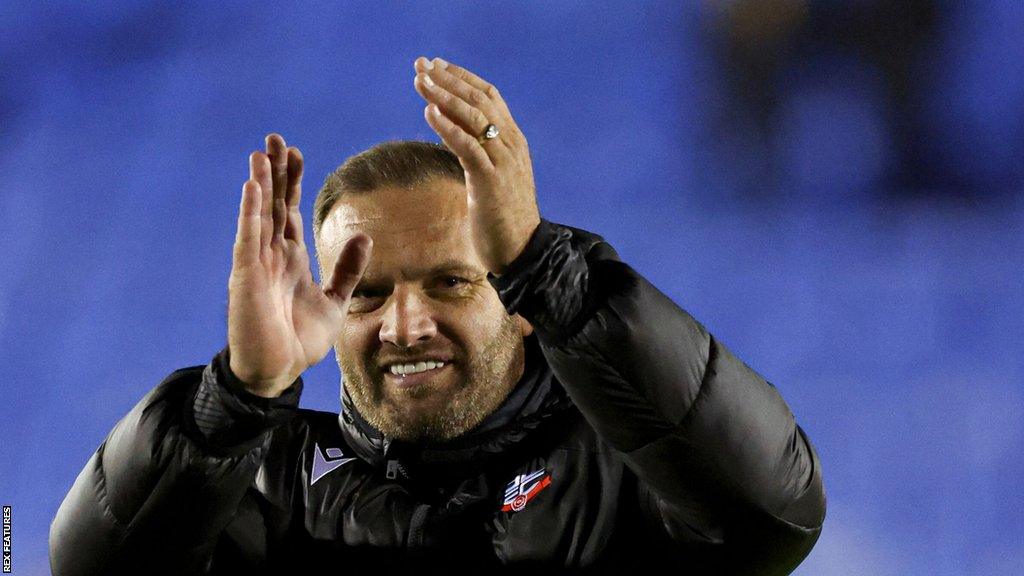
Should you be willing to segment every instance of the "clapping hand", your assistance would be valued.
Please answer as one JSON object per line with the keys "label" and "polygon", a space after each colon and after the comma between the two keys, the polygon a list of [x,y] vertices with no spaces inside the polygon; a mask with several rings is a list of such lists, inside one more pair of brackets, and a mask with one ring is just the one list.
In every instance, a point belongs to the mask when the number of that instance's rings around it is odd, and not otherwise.
{"label": "clapping hand", "polygon": [[228,337],[231,370],[254,394],[265,397],[278,397],[304,370],[322,359],[341,333],[352,293],[369,261],[372,243],[365,234],[354,235],[344,246],[330,276],[321,288],[313,281],[308,251],[304,242],[302,218],[299,209],[304,158],[296,147],[287,147],[281,135],[271,134],[266,138],[266,152],[256,151],[250,155],[250,177],[243,186],[229,287]]}
{"label": "clapping hand", "polygon": [[495,87],[471,72],[441,59],[428,60],[421,57],[413,63],[417,73],[414,82],[415,89],[428,103],[424,111],[426,121],[451,151],[457,155],[465,172],[474,243],[483,262],[490,272],[500,275],[523,250],[540,221],[536,200],[532,167],[526,140],[513,119],[505,102]]}

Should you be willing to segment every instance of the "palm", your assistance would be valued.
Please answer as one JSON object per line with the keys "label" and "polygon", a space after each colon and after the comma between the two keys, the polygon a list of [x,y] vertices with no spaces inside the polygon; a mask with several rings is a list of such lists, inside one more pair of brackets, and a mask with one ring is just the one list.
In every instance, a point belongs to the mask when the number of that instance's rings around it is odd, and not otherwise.
{"label": "palm", "polygon": [[341,331],[351,292],[365,268],[369,255],[369,240],[365,235],[352,238],[343,250],[331,275],[323,289],[312,280],[298,206],[301,194],[302,157],[296,148],[287,148],[280,136],[272,135],[267,138],[267,154],[256,152],[251,155],[251,179],[244,185],[229,290],[228,336],[232,370],[255,393],[266,396],[276,396],[307,368],[323,358]]}

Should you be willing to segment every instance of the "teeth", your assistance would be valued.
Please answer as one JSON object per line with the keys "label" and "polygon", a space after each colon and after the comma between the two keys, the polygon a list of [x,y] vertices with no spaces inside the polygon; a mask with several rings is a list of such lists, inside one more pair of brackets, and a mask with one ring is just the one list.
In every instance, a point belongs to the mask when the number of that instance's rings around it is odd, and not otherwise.
{"label": "teeth", "polygon": [[422,361],[415,364],[395,364],[390,366],[390,372],[395,375],[404,376],[444,367],[444,362],[429,361]]}

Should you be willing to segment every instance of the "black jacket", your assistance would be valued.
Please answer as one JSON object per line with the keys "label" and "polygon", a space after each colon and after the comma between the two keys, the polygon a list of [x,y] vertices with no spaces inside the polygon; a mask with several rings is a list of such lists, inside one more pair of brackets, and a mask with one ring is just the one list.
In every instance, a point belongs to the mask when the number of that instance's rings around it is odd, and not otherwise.
{"label": "black jacket", "polygon": [[417,446],[389,441],[362,419],[344,393],[342,415],[297,408],[303,380],[299,379],[280,398],[266,399],[249,394],[230,372],[226,349],[207,365],[173,372],[116,425],[79,475],[53,521],[49,538],[53,575],[129,573],[218,574],[300,573],[302,569],[323,568],[339,573],[356,568],[396,573],[506,569],[607,572],[650,567],[682,574],[789,574],[805,557],[819,536],[826,506],[818,455],[775,388],[734,356],[690,316],[619,259],[610,245],[591,233],[543,221],[525,250],[503,277],[490,279],[509,312],[519,312],[535,326],[536,337],[527,338],[527,369],[520,383],[501,407],[470,433],[443,445]]}

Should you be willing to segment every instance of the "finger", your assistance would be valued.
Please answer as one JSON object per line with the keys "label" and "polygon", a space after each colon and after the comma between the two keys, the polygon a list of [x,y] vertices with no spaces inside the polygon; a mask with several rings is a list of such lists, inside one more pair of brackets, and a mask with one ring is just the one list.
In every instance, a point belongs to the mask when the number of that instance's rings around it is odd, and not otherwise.
{"label": "finger", "polygon": [[427,122],[441,138],[445,145],[458,156],[464,169],[484,174],[494,170],[494,165],[480,143],[459,126],[443,115],[438,107],[434,104],[429,104],[423,111]]}
{"label": "finger", "polygon": [[480,94],[484,95],[495,112],[492,121],[498,126],[502,133],[501,138],[509,144],[520,145],[525,145],[525,138],[512,116],[508,106],[496,86],[483,79],[466,69],[447,62],[440,58],[434,58],[435,70],[440,70],[475,90]]}
{"label": "finger", "polygon": [[260,243],[263,250],[269,248],[273,231],[273,216],[272,211],[273,199],[272,192],[273,188],[270,173],[270,161],[263,152],[255,151],[250,156],[250,178],[256,182],[261,192],[260,212],[261,220],[261,230]]}
{"label": "finger", "polygon": [[504,100],[496,86],[485,80],[467,69],[446,61],[438,57],[432,62],[437,69],[443,70],[452,75],[485,94],[499,110],[507,116],[511,117],[511,113],[507,104]]}
{"label": "finger", "polygon": [[261,191],[257,182],[250,179],[243,184],[234,249],[234,266],[253,264],[259,260],[261,228]]}
{"label": "finger", "polygon": [[436,66],[426,73],[438,86],[459,98],[473,108],[479,110],[486,119],[479,127],[481,131],[490,122],[505,121],[505,111],[498,108],[489,95],[442,68]]}
{"label": "finger", "polygon": [[[490,121],[481,110],[468,104],[465,100],[453,94],[438,84],[434,84],[429,75],[421,74],[414,81],[414,85],[419,93],[430,103],[436,104],[445,116],[457,124],[466,132],[475,138],[483,134]],[[509,151],[506,145],[499,141],[488,141],[484,147],[495,165],[499,165],[508,157]]]}
{"label": "finger", "polygon": [[288,154],[284,139],[275,132],[266,137],[266,150],[270,161],[273,196],[272,214],[273,218],[273,234],[279,241],[283,239],[284,230],[286,225],[287,215],[286,195],[288,183]]}
{"label": "finger", "polygon": [[286,195],[287,215],[287,222],[284,234],[285,238],[292,240],[304,246],[303,225],[300,209],[301,193],[301,182],[304,166],[304,159],[298,148],[290,146],[287,150],[287,176],[288,182]]}
{"label": "finger", "polygon": [[435,57],[432,61],[420,56],[414,63],[414,68],[418,72],[425,72],[436,69],[443,70],[457,77],[466,82],[475,88],[480,90],[492,98],[499,107],[503,107],[507,110],[507,106],[494,86],[468,70],[446,61],[439,57]]}
{"label": "finger", "polygon": [[342,249],[334,266],[331,277],[325,285],[324,293],[330,297],[340,306],[346,305],[350,299],[352,293],[365,272],[372,252],[372,240],[366,234],[357,234],[348,240]]}

